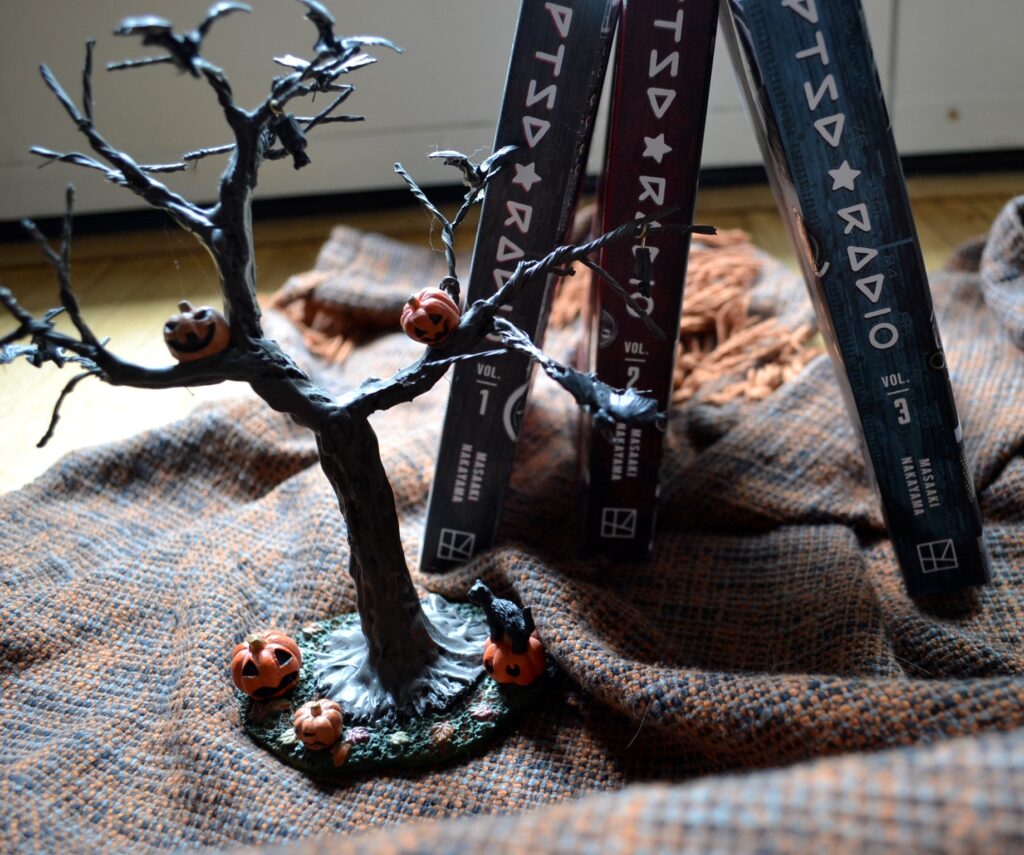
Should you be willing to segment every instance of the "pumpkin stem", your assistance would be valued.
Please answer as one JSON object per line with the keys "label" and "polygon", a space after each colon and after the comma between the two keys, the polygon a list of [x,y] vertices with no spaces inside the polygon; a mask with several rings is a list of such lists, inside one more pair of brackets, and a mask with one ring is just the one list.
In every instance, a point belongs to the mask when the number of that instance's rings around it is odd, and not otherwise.
{"label": "pumpkin stem", "polygon": [[318,717],[322,714],[322,710],[321,706],[319,702],[313,702],[310,707],[309,710],[312,717]]}
{"label": "pumpkin stem", "polygon": [[418,309],[420,305],[420,302],[415,294],[414,296],[410,296],[407,302],[410,307],[414,309]]}
{"label": "pumpkin stem", "polygon": [[250,635],[247,639],[247,643],[251,652],[257,653],[264,648],[266,644],[265,639],[258,635]]}
{"label": "pumpkin stem", "polygon": [[178,304],[179,311],[184,312],[192,312],[192,306],[190,302],[186,300],[181,300]]}

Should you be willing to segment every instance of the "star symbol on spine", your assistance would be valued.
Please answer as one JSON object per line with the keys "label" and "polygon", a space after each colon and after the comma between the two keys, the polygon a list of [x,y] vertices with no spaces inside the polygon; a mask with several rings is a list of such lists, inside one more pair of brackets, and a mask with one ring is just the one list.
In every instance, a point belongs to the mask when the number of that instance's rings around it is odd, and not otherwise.
{"label": "star symbol on spine", "polygon": [[670,153],[673,149],[665,143],[664,132],[655,137],[644,137],[645,149],[642,156],[654,159],[660,165],[665,154]]}
{"label": "star symbol on spine", "polygon": [[542,179],[537,173],[535,169],[535,164],[531,162],[527,165],[515,164],[516,174],[511,183],[520,185],[525,191],[529,192],[534,184],[542,181]]}
{"label": "star symbol on spine", "polygon": [[840,189],[855,190],[854,181],[861,173],[861,171],[853,169],[847,160],[844,160],[840,167],[834,170],[829,170],[829,174],[833,179],[832,191]]}

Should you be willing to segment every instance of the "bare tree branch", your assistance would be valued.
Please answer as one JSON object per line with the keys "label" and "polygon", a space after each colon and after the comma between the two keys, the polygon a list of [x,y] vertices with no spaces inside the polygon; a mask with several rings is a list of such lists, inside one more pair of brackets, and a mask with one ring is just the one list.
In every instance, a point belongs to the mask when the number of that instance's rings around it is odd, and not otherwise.
{"label": "bare tree branch", "polygon": [[223,70],[201,58],[197,63],[202,75],[214,91],[230,127],[238,133],[240,131],[244,133],[250,132],[249,115],[235,104],[232,88]]}
{"label": "bare tree branch", "polygon": [[311,130],[319,124],[329,121],[351,121],[362,120],[364,117],[349,116],[345,116],[330,118],[333,111],[346,101],[354,90],[354,86],[346,85],[335,100],[329,104],[324,110],[312,117],[300,117],[298,121],[305,123],[304,132],[308,134]]}
{"label": "bare tree branch", "polygon": [[[91,118],[82,113],[61,86],[48,67],[44,65],[39,68],[43,80],[98,155],[116,168],[106,173],[109,179],[130,189],[153,206],[167,211],[180,225],[197,235],[204,243],[208,242],[211,224],[203,209],[191,203],[148,175],[133,159],[110,144],[97,130]],[[87,43],[86,57],[82,79],[87,80],[91,77],[92,57],[95,42],[91,40]],[[90,168],[97,168],[84,160],[70,158],[70,162]]]}
{"label": "bare tree branch", "polygon": [[[258,364],[255,360],[231,349],[215,357],[162,368],[148,368],[125,361],[108,350],[104,341],[97,340],[79,315],[75,324],[82,338],[77,338],[54,329],[54,321],[66,308],[52,309],[39,319],[22,307],[8,288],[0,286],[0,305],[19,323],[15,330],[0,338],[0,364],[6,364],[21,356],[37,367],[51,361],[59,367],[70,361],[98,371],[104,380],[112,385],[134,386],[141,388],[171,388],[214,384],[229,380],[247,380]],[[62,293],[62,300],[78,313],[77,298]],[[29,346],[15,345],[18,340],[30,340]],[[45,247],[48,257],[55,254],[51,248]]]}
{"label": "bare tree branch", "polygon": [[188,33],[177,33],[166,19],[151,15],[124,19],[114,34],[120,36],[140,36],[144,46],[155,45],[167,51],[166,57],[151,58],[114,64],[117,69],[138,67],[163,62],[171,62],[181,70],[198,77],[201,45],[214,21],[233,12],[252,12],[251,6],[236,2],[217,2],[209,11],[197,28]]}
{"label": "bare tree branch", "polygon": [[493,349],[483,351],[477,350],[485,337],[497,333],[502,336],[504,348],[521,352],[538,361],[553,379],[573,394],[580,403],[590,408],[602,428],[619,418],[639,423],[660,424],[653,402],[632,390],[615,390],[592,377],[565,367],[543,355],[522,331],[499,316],[500,307],[510,302],[533,280],[560,270],[566,265],[582,259],[609,243],[639,235],[646,225],[649,235],[664,230],[713,234],[715,229],[709,226],[650,226],[657,217],[666,216],[664,211],[650,217],[636,219],[583,245],[563,245],[537,261],[520,264],[506,284],[487,300],[476,301],[462,316],[458,327],[436,348],[429,349],[419,360],[386,379],[373,378],[338,400],[337,406],[361,417],[413,400],[438,382],[450,364],[483,356],[489,358],[495,355]]}
{"label": "bare tree branch", "polygon": [[606,270],[587,256],[583,256],[578,260],[590,269],[608,284],[612,291],[623,300],[642,322],[651,334],[660,340],[665,340],[666,335],[650,318],[648,314],[616,279]]}
{"label": "bare tree branch", "polygon": [[441,285],[457,303],[460,298],[460,288],[456,267],[456,257],[454,243],[455,231],[462,223],[474,205],[482,200],[484,190],[488,182],[497,174],[508,159],[516,150],[516,146],[505,146],[477,166],[468,156],[456,151],[441,151],[430,154],[429,158],[442,158],[445,164],[456,167],[463,175],[463,182],[468,188],[462,204],[453,219],[449,221],[427,196],[400,162],[394,165],[394,170],[406,183],[412,193],[422,206],[441,227],[449,276]]}
{"label": "bare tree branch", "polygon": [[444,367],[445,368],[460,362],[483,360],[507,355],[509,349],[505,348],[481,351],[477,351],[470,353],[462,353],[441,357],[435,352],[431,352],[424,364],[431,369]]}
{"label": "bare tree branch", "polygon": [[[110,182],[123,185],[126,183],[123,175],[120,171],[112,169],[104,164],[80,152],[73,152],[65,153],[57,152],[34,145],[30,150],[31,153],[43,158],[50,162],[63,162],[103,172]],[[41,164],[44,166],[49,164]]]}
{"label": "bare tree branch", "polygon": [[[293,377],[296,372],[293,363],[283,358],[277,359],[270,344],[262,352],[230,347],[223,353],[200,360],[154,369],[127,362],[109,351],[86,324],[72,287],[70,253],[74,189],[68,186],[60,249],[54,250],[34,222],[27,220],[22,223],[56,273],[62,307],[50,310],[37,319],[21,305],[7,288],[0,286],[0,305],[18,322],[15,330],[0,338],[0,365],[24,358],[37,368],[49,362],[61,368],[68,362],[78,363],[87,370],[70,381],[58,399],[49,428],[40,445],[49,440],[58,421],[61,404],[80,381],[89,376],[96,376],[112,385],[157,389],[209,385],[229,380],[251,381],[255,377],[274,378]],[[65,311],[78,334],[77,338],[55,329],[55,319]],[[16,344],[25,339],[29,344]]]}
{"label": "bare tree branch", "polygon": [[[355,115],[331,116],[330,113],[343,103],[355,87],[346,85],[345,90],[340,97],[317,115],[310,117],[296,117],[297,121],[304,125],[303,132],[307,134],[315,127],[321,124],[364,121],[364,117]],[[182,157],[183,165],[187,168],[194,162],[211,156],[231,153],[237,148],[233,142],[216,146],[208,147],[186,152]],[[288,152],[283,149],[268,149],[265,154],[270,159],[280,159],[288,156]]]}
{"label": "bare tree branch", "polygon": [[72,290],[70,278],[70,249],[74,195],[74,185],[69,185],[66,192],[66,205],[63,223],[61,249],[59,254],[50,247],[48,241],[32,220],[24,220],[22,224],[29,233],[53,268],[58,280],[61,303],[82,339],[84,343],[102,351],[103,347],[84,321],[77,299]]}
{"label": "bare tree branch", "polygon": [[[51,163],[62,162],[103,172],[106,178],[113,183],[123,186],[128,186],[122,172],[113,169],[80,152],[72,152],[66,153],[56,152],[34,145],[29,152],[45,159]],[[140,164],[139,169],[150,174],[169,173],[187,171],[192,165],[188,162],[183,161],[178,163],[162,164]]]}
{"label": "bare tree branch", "polygon": [[56,402],[51,416],[51,420],[45,433],[37,443],[37,448],[41,448],[45,446],[52,437],[60,417],[60,409],[64,401],[79,383],[83,380],[89,377],[102,375],[99,369],[91,369],[77,375],[65,385]]}
{"label": "bare tree branch", "polygon": [[93,53],[95,44],[95,40],[88,40],[87,45],[86,56],[83,67],[82,78],[83,102],[83,111],[85,116],[91,124],[93,121],[93,102],[92,85]]}
{"label": "bare tree branch", "polygon": [[159,56],[130,60],[126,60],[110,63],[105,67],[109,71],[114,71],[127,70],[159,64],[173,64],[174,60],[171,56]]}
{"label": "bare tree branch", "polygon": [[[318,121],[316,125],[323,124],[348,123],[356,123],[365,121],[365,116],[352,114],[345,114],[345,115],[326,117]],[[309,121],[310,117],[297,117],[297,120],[301,122],[305,121]]]}
{"label": "bare tree branch", "polygon": [[236,144],[230,143],[217,146],[199,149],[182,154],[182,160],[186,162],[193,162],[208,157],[233,152]]}
{"label": "bare tree branch", "polygon": [[[445,249],[445,254],[449,272],[449,276],[457,282],[455,249],[454,244],[454,229],[452,224],[432,202],[422,190],[401,163],[394,163],[394,170],[406,183],[410,191],[420,204],[441,226],[442,239]],[[458,302],[458,291],[452,297]]]}
{"label": "bare tree branch", "polygon": [[524,332],[506,319],[499,317],[494,319],[494,326],[501,338],[503,345],[512,350],[526,355],[540,366],[550,378],[571,394],[580,406],[590,412],[600,429],[607,430],[616,422],[624,422],[633,425],[665,425],[666,414],[658,411],[658,402],[633,389],[616,389],[597,379],[595,374],[581,372],[557,362],[542,352]]}
{"label": "bare tree branch", "polygon": [[[192,207],[205,218],[202,240],[210,249],[219,269],[225,307],[235,340],[262,338],[260,311],[256,298],[255,267],[251,233],[246,230],[253,191],[262,161],[291,155],[296,169],[309,163],[303,126],[285,107],[292,97],[320,92],[338,92],[332,104],[306,122],[306,129],[331,120],[331,112],[345,100],[352,88],[334,83],[337,77],[375,60],[359,52],[364,45],[394,46],[388,40],[362,36],[340,39],[333,35],[333,17],[314,0],[302,0],[317,28],[316,58],[312,63],[289,57],[282,63],[297,70],[274,80],[269,94],[252,112],[237,106],[229,80],[222,70],[201,56],[202,41],[214,20],[233,11],[251,11],[243,3],[225,2],[216,4],[196,30],[179,34],[167,20],[153,16],[125,19],[115,34],[141,37],[143,44],[159,46],[178,68],[206,81],[215,93],[223,114],[234,136],[234,144],[190,151],[181,164],[157,164],[152,171],[179,171],[191,163],[220,152],[234,154],[220,180],[218,203],[208,211]],[[107,151],[98,152],[120,169],[127,186],[135,185],[147,172],[124,156],[114,161]],[[74,108],[66,96],[62,100],[66,108]],[[357,117],[332,117],[337,121],[353,120]],[[70,159],[80,165],[89,165],[76,158]],[[113,181],[122,176],[107,174]]]}

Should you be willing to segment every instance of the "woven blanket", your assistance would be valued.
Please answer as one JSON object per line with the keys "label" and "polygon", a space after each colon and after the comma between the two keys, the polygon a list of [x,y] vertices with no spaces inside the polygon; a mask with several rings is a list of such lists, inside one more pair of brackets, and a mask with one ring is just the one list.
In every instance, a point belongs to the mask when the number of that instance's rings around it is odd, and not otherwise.
{"label": "woven blanket", "polygon": [[[420,587],[459,599],[478,576],[499,593],[532,604],[536,624],[561,675],[507,737],[476,757],[441,770],[360,775],[339,786],[321,787],[257,747],[243,732],[225,661],[232,646],[254,627],[294,628],[353,608],[344,525],[308,434],[252,398],[223,404],[133,440],[73,454],[32,485],[0,499],[0,851],[146,850],[249,845],[315,851],[532,852],[743,851],[1000,852],[1024,846],[1024,199],[1006,207],[987,242],[966,246],[932,285],[984,517],[995,578],[984,590],[924,603],[908,599],[828,360],[819,357],[762,400],[717,404],[698,393],[674,411],[667,437],[660,529],[650,562],[626,566],[578,558],[573,406],[559,390],[537,383],[523,433],[498,548],[443,576],[413,576]],[[407,557],[415,564],[447,387],[443,383],[428,396],[375,420],[399,508]],[[436,259],[421,251],[350,233],[308,289],[350,287],[352,304],[373,310],[364,288],[405,295],[437,278]],[[281,314],[268,312],[268,329],[333,391],[391,372],[417,356],[418,346],[397,333],[359,341],[341,365],[304,353],[303,334]],[[752,302],[760,311],[807,315],[802,283],[791,275],[767,282]],[[570,352],[573,334],[564,331],[548,341],[554,356]],[[373,281],[355,273],[368,256],[375,260]]]}

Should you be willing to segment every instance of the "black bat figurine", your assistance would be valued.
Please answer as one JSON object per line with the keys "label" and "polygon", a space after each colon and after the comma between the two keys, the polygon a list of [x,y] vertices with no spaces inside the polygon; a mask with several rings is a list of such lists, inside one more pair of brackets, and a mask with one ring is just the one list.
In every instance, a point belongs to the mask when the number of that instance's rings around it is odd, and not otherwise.
{"label": "black bat figurine", "polygon": [[214,21],[233,12],[251,12],[251,7],[243,3],[231,2],[220,2],[213,6],[196,29],[188,33],[176,33],[168,20],[155,16],[134,17],[125,19],[114,33],[120,36],[141,36],[143,45],[160,47],[168,51],[166,56],[135,60],[114,64],[114,68],[130,67],[134,65],[169,62],[198,78],[201,43]]}

